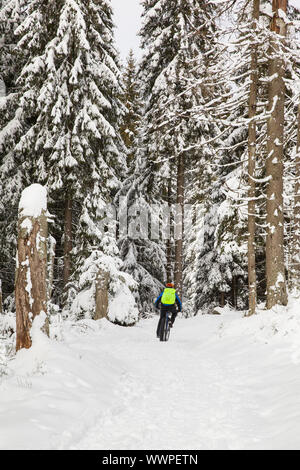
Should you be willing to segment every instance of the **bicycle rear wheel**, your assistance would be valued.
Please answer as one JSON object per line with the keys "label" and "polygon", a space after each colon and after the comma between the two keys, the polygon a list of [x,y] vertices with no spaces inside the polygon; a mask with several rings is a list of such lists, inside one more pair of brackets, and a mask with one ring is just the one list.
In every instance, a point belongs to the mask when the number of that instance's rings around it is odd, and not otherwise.
{"label": "bicycle rear wheel", "polygon": [[160,332],[160,341],[168,341],[170,335],[170,331],[169,320],[168,313],[165,317],[164,321],[162,321]]}

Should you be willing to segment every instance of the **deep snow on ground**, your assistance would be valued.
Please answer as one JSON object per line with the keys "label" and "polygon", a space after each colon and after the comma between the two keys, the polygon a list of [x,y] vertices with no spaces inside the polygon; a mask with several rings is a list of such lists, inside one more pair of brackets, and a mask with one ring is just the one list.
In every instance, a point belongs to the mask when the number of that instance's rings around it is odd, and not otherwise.
{"label": "deep snow on ground", "polygon": [[201,315],[189,319],[177,318],[168,343],[159,342],[155,336],[157,317],[142,321],[133,327],[123,328],[112,324],[105,320],[59,324],[52,333],[58,338],[49,340],[35,327],[33,334],[33,347],[29,350],[22,350],[8,364],[8,374],[0,378],[0,449],[175,449],[300,449],[300,324],[299,299],[293,299],[288,308],[270,312],[262,311],[250,318],[243,318],[242,314],[224,309],[221,315]]}

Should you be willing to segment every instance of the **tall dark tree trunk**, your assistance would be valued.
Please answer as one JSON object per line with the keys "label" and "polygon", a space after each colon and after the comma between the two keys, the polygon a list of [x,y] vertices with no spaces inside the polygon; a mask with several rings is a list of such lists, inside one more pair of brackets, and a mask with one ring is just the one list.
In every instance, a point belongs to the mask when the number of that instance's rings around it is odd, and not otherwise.
{"label": "tall dark tree trunk", "polygon": [[290,280],[291,288],[296,288],[299,292],[300,288],[300,103],[298,109],[298,127],[297,140],[295,170],[295,175],[296,179],[295,186],[294,207],[293,228],[293,233],[291,255],[291,264],[290,268],[291,274]]}
{"label": "tall dark tree trunk", "polygon": [[183,249],[184,227],[184,158],[183,154],[178,155],[177,170],[177,196],[176,200],[177,206],[177,211],[175,223],[175,286],[181,298],[182,298],[183,284]]}
{"label": "tall dark tree trunk", "polygon": [[56,240],[51,236],[49,236],[48,245],[48,270],[47,281],[48,287],[47,285],[48,296],[48,300],[50,300],[52,296],[53,289],[54,273],[55,256]]}
{"label": "tall dark tree trunk", "polygon": [[284,81],[285,73],[285,66],[280,49],[280,44],[286,35],[286,24],[280,16],[279,9],[286,13],[287,9],[287,0],[273,0],[273,18],[271,24],[271,31],[278,36],[270,40],[269,61],[269,75],[270,79],[268,93],[268,111],[270,114],[267,125],[267,148],[266,175],[269,179],[267,185],[267,225],[266,248],[266,270],[267,292],[267,308],[269,309],[278,304],[283,305],[287,305],[287,297],[284,260],[284,226],[283,203],[283,155],[284,121],[285,87]]}
{"label": "tall dark tree trunk", "polygon": [[232,301],[232,305],[236,310],[237,306],[238,290],[238,287],[237,276],[233,276],[232,279],[232,286],[231,291]]}
{"label": "tall dark tree trunk", "polygon": [[169,213],[169,219],[170,227],[169,236],[166,243],[167,268],[166,270],[167,282],[171,282],[173,280],[172,277],[172,245],[171,241],[172,233],[171,229],[172,219],[171,211],[172,197],[172,190],[171,192],[172,185],[171,187],[172,182],[171,178],[169,178],[168,185],[168,193],[167,197]]}
{"label": "tall dark tree trunk", "polygon": [[0,314],[4,313],[3,312],[2,299],[2,282],[0,278]]}
{"label": "tall dark tree trunk", "polygon": [[[258,75],[257,66],[257,45],[255,42],[252,46],[251,61],[251,77],[249,101],[249,119],[251,120],[249,124],[248,135],[248,196],[249,200],[248,205],[248,275],[249,297],[249,315],[254,314],[256,309],[256,270],[255,247],[256,218],[255,217],[256,205],[255,200],[256,186],[254,178],[255,177],[256,155],[256,121],[255,121],[257,102]],[[260,0],[253,0],[253,24],[252,28],[255,33],[256,27],[256,23],[259,19],[259,14]]]}
{"label": "tall dark tree trunk", "polygon": [[65,212],[64,235],[64,254],[63,277],[63,284],[65,289],[69,281],[71,273],[71,261],[72,239],[72,200],[67,194],[65,202]]}
{"label": "tall dark tree trunk", "polygon": [[219,295],[219,306],[222,308],[224,308],[225,304],[225,294],[224,292],[220,292]]}

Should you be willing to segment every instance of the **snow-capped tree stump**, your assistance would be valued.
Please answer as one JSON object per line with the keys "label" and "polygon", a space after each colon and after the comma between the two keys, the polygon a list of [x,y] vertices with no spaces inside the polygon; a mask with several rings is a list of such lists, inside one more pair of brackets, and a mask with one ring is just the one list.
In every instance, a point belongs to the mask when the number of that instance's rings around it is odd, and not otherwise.
{"label": "snow-capped tree stump", "polygon": [[42,328],[45,333],[49,335],[49,328],[47,316],[47,239],[48,233],[47,210],[47,194],[46,190],[42,185],[34,184],[23,190],[19,206],[18,234],[17,255],[17,264],[15,284],[16,314],[16,349],[26,348],[30,348],[32,343],[30,331],[34,318],[43,313],[45,316],[45,321]]}
{"label": "snow-capped tree stump", "polygon": [[96,282],[96,309],[94,319],[97,320],[103,318],[108,318],[108,294],[109,280],[110,276],[109,273],[101,269],[98,272]]}

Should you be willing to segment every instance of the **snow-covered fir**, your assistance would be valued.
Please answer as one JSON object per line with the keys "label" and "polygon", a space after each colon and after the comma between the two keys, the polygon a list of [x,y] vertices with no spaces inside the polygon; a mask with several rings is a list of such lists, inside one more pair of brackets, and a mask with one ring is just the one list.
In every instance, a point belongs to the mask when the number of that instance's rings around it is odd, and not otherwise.
{"label": "snow-covered fir", "polygon": [[[54,215],[60,214],[65,206],[65,219],[73,219],[76,224],[75,233],[69,233],[66,228],[55,226],[54,234],[59,244],[63,238],[71,238],[71,246],[64,248],[64,259],[74,256],[73,268],[63,275],[65,285],[72,278],[72,284],[78,292],[77,281],[82,288],[87,288],[86,259],[90,259],[89,270],[95,271],[102,262],[100,258],[110,256],[115,276],[120,268],[115,234],[104,235],[97,226],[103,216],[103,210],[112,200],[126,172],[126,155],[119,128],[124,110],[119,97],[122,91],[120,84],[120,71],[112,33],[112,11],[108,2],[67,1],[62,3],[33,1],[29,4],[26,19],[15,29],[19,38],[16,53],[22,55],[24,50],[28,50],[30,55],[18,78],[21,91],[13,120],[18,120],[24,130],[9,152],[15,156],[14,164],[23,174],[23,181],[32,179],[47,185],[51,201],[50,208]],[[93,293],[94,276],[90,276],[90,282]],[[72,302],[77,305],[72,288]],[[133,308],[133,318],[137,314]],[[114,287],[111,294],[114,297]],[[1,172],[5,174],[6,168]]]}

